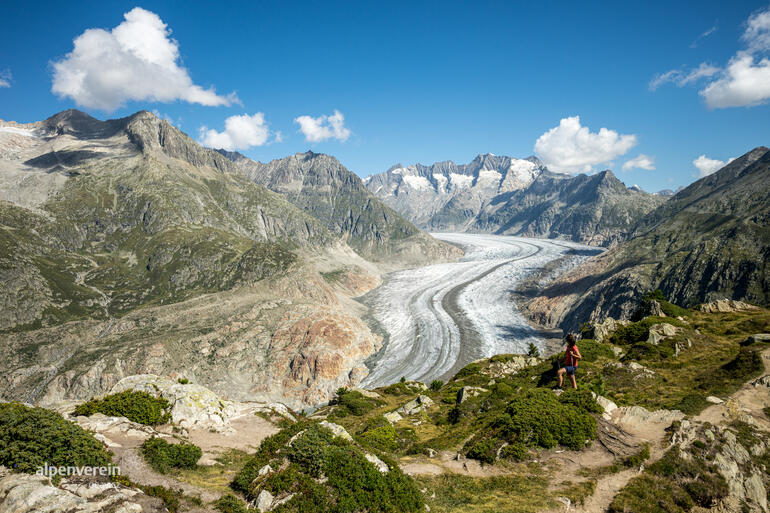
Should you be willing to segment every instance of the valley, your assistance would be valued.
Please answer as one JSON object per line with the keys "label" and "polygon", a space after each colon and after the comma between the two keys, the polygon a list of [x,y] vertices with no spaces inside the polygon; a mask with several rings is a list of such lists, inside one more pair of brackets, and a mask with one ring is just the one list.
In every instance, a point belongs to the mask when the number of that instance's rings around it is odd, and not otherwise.
{"label": "valley", "polygon": [[434,379],[446,379],[465,365],[475,360],[503,353],[526,353],[531,342],[544,354],[549,352],[547,345],[549,339],[560,342],[560,334],[535,328],[522,315],[510,297],[517,284],[544,265],[559,260],[563,266],[576,264],[603,250],[574,243],[541,239],[477,234],[433,233],[433,237],[462,247],[466,254],[459,262],[438,264],[391,273],[383,284],[360,299],[369,307],[375,322],[386,335],[385,347],[370,360],[371,372],[361,385],[369,387],[384,386],[404,377],[429,383]]}

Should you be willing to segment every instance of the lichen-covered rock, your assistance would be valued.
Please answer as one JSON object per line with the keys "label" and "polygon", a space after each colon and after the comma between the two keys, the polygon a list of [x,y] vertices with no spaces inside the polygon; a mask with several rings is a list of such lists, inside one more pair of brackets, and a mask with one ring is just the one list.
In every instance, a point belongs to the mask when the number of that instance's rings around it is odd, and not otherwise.
{"label": "lichen-covered rock", "polygon": [[631,321],[623,320],[617,320],[609,317],[601,321],[590,325],[589,333],[587,334],[588,338],[591,338],[597,342],[602,343],[607,341],[612,333],[613,333],[620,327],[628,325]]}
{"label": "lichen-covered rock", "polygon": [[488,392],[488,390],[482,387],[464,386],[458,391],[457,396],[457,403],[461,404],[472,397],[478,396],[482,393]]}
{"label": "lichen-covered rock", "polygon": [[490,361],[488,368],[484,372],[492,378],[498,378],[515,374],[522,369],[539,364],[541,360],[537,358],[520,355],[517,355],[503,359]]}
{"label": "lichen-covered rock", "polygon": [[428,397],[424,395],[420,395],[412,401],[410,401],[397,410],[398,413],[405,416],[410,416],[425,410],[433,405],[433,401]]}
{"label": "lichen-covered rock", "polygon": [[343,439],[350,442],[353,442],[353,438],[347,431],[345,428],[337,424],[325,421],[321,421],[319,424],[323,427],[331,431],[335,436]]}
{"label": "lichen-covered rock", "polygon": [[676,335],[680,330],[676,327],[667,323],[658,323],[650,326],[647,342],[653,345],[657,345],[666,338]]}
{"label": "lichen-covered rock", "polygon": [[709,313],[725,313],[745,311],[755,310],[759,307],[740,301],[726,299],[722,299],[711,302],[702,304],[698,308],[700,312]]}

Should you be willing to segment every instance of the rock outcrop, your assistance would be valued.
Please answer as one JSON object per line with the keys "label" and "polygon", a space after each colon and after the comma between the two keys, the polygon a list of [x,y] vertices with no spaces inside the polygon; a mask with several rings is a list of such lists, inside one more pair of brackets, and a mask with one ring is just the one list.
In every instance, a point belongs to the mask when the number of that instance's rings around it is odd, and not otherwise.
{"label": "rock outcrop", "polygon": [[715,173],[693,183],[638,221],[631,232],[629,239],[619,246],[589,260],[556,280],[542,291],[527,299],[523,307],[538,322],[574,331],[584,321],[600,321],[608,317],[629,319],[641,297],[650,290],[660,289],[668,300],[678,305],[693,306],[703,302],[708,312],[748,307],[747,303],[770,305],[770,269],[770,243],[765,228],[770,217],[770,190],[765,186],[770,178],[770,151],[765,147],[757,147]]}

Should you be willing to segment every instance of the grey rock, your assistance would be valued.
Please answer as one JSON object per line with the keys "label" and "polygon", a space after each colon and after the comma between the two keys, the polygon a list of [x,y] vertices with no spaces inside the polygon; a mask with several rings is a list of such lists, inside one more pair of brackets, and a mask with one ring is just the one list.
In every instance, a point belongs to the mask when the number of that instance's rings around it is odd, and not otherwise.
{"label": "grey rock", "polygon": [[408,416],[413,415],[425,410],[433,405],[433,401],[428,396],[420,395],[413,400],[408,402],[396,411],[404,416]]}

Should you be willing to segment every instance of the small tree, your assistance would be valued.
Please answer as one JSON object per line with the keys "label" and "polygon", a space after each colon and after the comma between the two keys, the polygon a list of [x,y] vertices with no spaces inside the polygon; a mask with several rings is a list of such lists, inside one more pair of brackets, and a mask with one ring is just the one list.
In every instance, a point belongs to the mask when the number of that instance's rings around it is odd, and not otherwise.
{"label": "small tree", "polygon": [[534,343],[530,342],[529,344],[528,351],[527,355],[530,357],[540,357],[540,352],[536,345]]}

